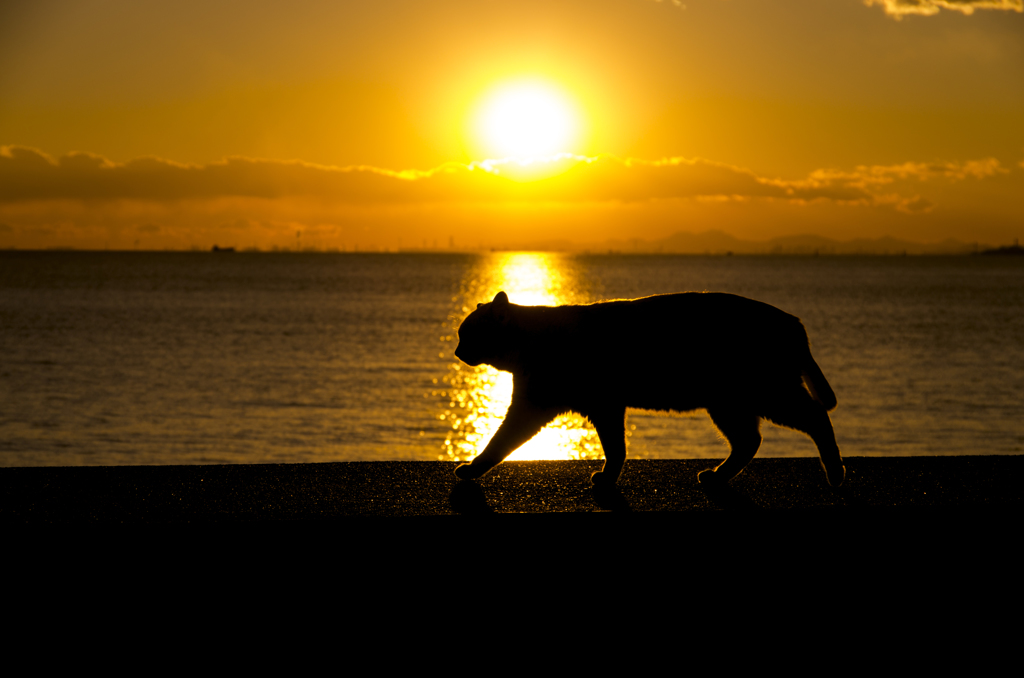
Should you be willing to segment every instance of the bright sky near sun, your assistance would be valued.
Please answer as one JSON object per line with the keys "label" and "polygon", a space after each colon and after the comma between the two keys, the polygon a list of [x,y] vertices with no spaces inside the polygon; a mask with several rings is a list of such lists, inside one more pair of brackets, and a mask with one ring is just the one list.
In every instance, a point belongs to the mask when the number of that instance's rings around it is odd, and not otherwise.
{"label": "bright sky near sun", "polygon": [[216,242],[265,247],[293,242],[297,230],[318,247],[415,247],[437,240],[482,247],[663,239],[675,233],[720,230],[745,240],[811,234],[842,240],[890,236],[924,242],[954,239],[1001,244],[1020,236],[1024,212],[1024,0],[582,0],[514,2],[380,0],[375,2],[195,0],[138,3],[127,0],[9,0],[0,9],[0,247],[185,247]]}
{"label": "bright sky near sun", "polygon": [[502,83],[483,99],[475,119],[476,139],[481,154],[489,158],[530,158],[572,152],[578,143],[579,118],[564,95],[555,87],[543,82],[526,81]]}

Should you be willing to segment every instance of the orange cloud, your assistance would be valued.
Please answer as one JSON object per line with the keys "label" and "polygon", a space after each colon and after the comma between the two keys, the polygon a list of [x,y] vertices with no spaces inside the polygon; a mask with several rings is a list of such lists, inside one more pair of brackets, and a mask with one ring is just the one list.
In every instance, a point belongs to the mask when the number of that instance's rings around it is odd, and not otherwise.
{"label": "orange cloud", "polygon": [[816,170],[811,173],[806,181],[790,183],[812,186],[846,186],[858,188],[866,191],[872,188],[892,183],[897,180],[913,180],[924,182],[941,178],[953,181],[960,181],[970,178],[980,179],[1008,173],[1008,169],[1002,167],[1000,161],[994,158],[959,163],[945,162],[919,163],[909,162],[897,165],[883,166],[859,166],[852,172],[837,170]]}
{"label": "orange cloud", "polygon": [[1024,12],[1024,0],[864,0],[867,6],[879,5],[883,7],[886,13],[898,20],[907,15],[931,16],[937,14],[942,9],[956,11],[966,15],[971,15],[976,9],[982,9]]}

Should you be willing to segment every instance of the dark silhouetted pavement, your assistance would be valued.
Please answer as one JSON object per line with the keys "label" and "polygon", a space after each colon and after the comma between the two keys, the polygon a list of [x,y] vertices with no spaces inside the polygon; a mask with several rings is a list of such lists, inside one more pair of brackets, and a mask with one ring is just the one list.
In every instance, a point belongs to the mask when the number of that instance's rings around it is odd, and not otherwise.
{"label": "dark silhouetted pavement", "polygon": [[378,614],[379,601],[432,596],[431,609],[447,608],[446,600],[477,601],[481,593],[507,591],[511,582],[545,582],[544,586],[521,585],[516,596],[541,596],[531,604],[575,609],[575,600],[656,606],[664,594],[726,614],[733,608],[798,609],[807,623],[828,611],[859,606],[888,623],[914,609],[918,618],[929,618],[956,600],[994,607],[1019,598],[1017,563],[1023,502],[1019,482],[1024,456],[847,458],[847,482],[836,492],[827,486],[818,459],[755,459],[726,491],[708,496],[697,482],[697,473],[712,463],[692,460],[629,460],[616,492],[595,494],[588,477],[601,462],[505,462],[480,481],[457,481],[448,462],[360,462],[311,464],[120,467],[0,468],[0,521],[4,526],[8,582],[30,582],[63,596],[87,591],[149,591],[173,581],[179,590],[204,591],[203,598],[231,589],[255,606],[267,582],[275,582],[281,596],[300,585],[313,602],[329,589],[340,611],[359,593]]}
{"label": "dark silhouetted pavement", "polygon": [[755,459],[724,494],[707,495],[697,481],[697,472],[714,464],[706,460],[629,460],[619,483],[619,491],[607,495],[595,494],[588,477],[602,462],[578,461],[505,462],[479,481],[460,481],[453,476],[454,462],[341,462],[337,463],[125,467],[45,467],[0,469],[0,521],[9,524],[217,524],[295,521],[350,521],[362,518],[454,517],[460,515],[529,514],[537,516],[573,515],[579,519],[596,513],[701,520],[717,514],[774,516],[823,515],[942,514],[960,512],[1019,513],[1024,505],[1018,479],[1024,466],[1024,456],[963,456],[959,457],[847,458],[847,480],[839,491],[828,487],[817,458]]}

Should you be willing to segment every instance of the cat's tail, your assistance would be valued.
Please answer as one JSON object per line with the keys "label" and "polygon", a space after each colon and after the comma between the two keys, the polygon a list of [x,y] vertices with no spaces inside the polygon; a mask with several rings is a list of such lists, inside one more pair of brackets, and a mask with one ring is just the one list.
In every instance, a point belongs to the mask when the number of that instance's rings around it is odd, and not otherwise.
{"label": "cat's tail", "polygon": [[812,357],[808,354],[803,364],[801,374],[804,383],[813,397],[817,400],[829,411],[835,408],[837,404],[837,399],[835,394],[821,370]]}

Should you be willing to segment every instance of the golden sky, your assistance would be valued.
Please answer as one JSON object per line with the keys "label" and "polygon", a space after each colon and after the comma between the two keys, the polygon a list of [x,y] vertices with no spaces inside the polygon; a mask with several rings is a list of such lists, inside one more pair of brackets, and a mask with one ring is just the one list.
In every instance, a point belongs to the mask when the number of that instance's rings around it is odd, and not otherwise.
{"label": "golden sky", "polygon": [[[1024,211],[1024,0],[672,0],[275,2],[78,0],[7,1],[0,9],[0,247],[208,248],[213,242],[241,247],[296,246],[338,247],[511,246],[560,241],[582,246],[716,230],[750,241],[809,233],[839,240],[888,236],[923,242],[954,239],[1001,244],[1023,235]],[[524,168],[502,156],[565,153],[563,157]],[[521,180],[537,165],[548,169],[548,178]]]}

